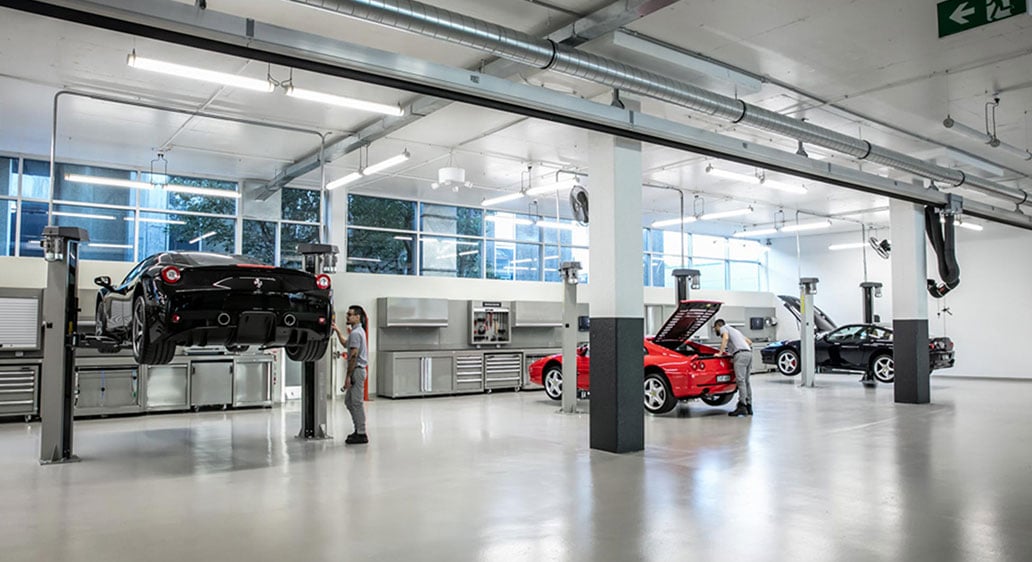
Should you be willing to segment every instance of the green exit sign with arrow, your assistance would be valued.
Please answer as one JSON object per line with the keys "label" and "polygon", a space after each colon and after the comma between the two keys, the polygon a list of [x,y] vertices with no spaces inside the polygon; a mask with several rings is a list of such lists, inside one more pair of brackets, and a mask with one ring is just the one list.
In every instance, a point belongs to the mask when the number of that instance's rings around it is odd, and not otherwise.
{"label": "green exit sign with arrow", "polygon": [[1028,12],[1027,0],[947,0],[937,4],[938,16],[938,32],[940,38]]}

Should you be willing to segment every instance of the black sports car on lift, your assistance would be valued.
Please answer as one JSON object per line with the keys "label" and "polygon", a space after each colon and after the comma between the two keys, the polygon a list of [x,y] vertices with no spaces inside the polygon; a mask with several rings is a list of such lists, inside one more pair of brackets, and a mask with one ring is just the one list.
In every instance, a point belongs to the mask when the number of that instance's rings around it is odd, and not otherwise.
{"label": "black sports car on lift", "polygon": [[109,276],[96,277],[95,282],[100,287],[95,314],[97,335],[111,337],[123,343],[131,343],[135,360],[141,364],[164,364],[171,360],[177,346],[222,345],[232,351],[242,351],[251,345],[285,348],[287,356],[296,361],[314,361],[324,356],[331,331],[332,314],[330,280],[329,276],[261,264],[244,257],[200,252],[165,252],[148,257],[134,267],[118,285],[113,285]]}
{"label": "black sports car on lift", "polygon": [[[889,383],[894,381],[893,343],[891,330],[872,324],[854,324],[840,327],[832,331],[818,335],[815,341],[815,365],[818,371],[844,370],[849,371],[864,371],[880,382]],[[774,365],[781,374],[791,376],[798,374],[801,368],[799,340],[786,340],[772,343],[760,351],[763,363]],[[930,369],[948,368],[954,366],[954,345],[949,337],[929,338]]]}

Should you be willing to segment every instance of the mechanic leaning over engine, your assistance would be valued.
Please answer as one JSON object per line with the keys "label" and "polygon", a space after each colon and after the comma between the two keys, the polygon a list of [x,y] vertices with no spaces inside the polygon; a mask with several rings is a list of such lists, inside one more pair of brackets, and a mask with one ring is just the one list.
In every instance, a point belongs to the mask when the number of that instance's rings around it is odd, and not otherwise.
{"label": "mechanic leaning over engine", "polygon": [[727,353],[731,355],[739,396],[736,408],[727,415],[734,417],[753,414],[750,375],[752,359],[752,341],[736,328],[727,325],[723,319],[716,319],[713,324],[713,329],[715,333],[721,336],[721,342],[718,354],[722,355]]}

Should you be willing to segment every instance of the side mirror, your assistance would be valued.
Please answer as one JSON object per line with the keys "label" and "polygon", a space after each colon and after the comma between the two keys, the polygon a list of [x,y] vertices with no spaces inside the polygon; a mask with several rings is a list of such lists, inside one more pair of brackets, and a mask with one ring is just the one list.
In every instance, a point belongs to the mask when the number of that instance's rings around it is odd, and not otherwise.
{"label": "side mirror", "polygon": [[94,279],[95,284],[101,287],[107,288],[111,288],[111,278],[108,276],[99,276]]}

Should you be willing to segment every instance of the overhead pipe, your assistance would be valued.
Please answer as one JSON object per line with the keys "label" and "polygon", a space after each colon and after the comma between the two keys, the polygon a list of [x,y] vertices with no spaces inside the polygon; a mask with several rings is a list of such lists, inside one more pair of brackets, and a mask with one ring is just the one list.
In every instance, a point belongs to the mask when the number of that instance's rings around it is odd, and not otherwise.
{"label": "overhead pipe", "polygon": [[679,105],[708,115],[781,135],[956,187],[963,185],[976,188],[1021,205],[1029,201],[1029,192],[925,162],[901,153],[873,145],[869,142],[820,127],[676,80],[603,57],[581,51],[502,26],[411,0],[289,0],[297,3],[389,27],[458,44],[543,70],[549,70]]}
{"label": "overhead pipe", "polygon": [[998,148],[1024,160],[1028,161],[1032,160],[1032,154],[1029,150],[1023,149],[1002,141],[999,138],[964,124],[955,121],[952,117],[948,116],[943,122],[943,126],[956,132],[970,137],[994,148]]}

